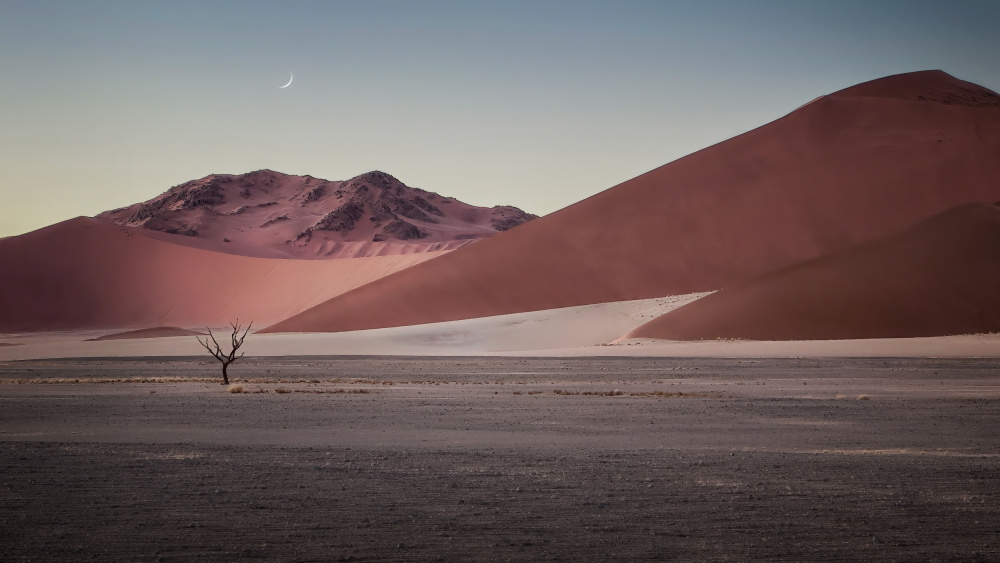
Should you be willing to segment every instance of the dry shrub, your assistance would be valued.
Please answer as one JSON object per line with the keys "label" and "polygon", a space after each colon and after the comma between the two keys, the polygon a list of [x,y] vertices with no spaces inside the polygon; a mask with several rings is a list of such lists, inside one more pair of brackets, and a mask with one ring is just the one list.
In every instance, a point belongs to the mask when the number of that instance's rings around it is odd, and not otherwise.
{"label": "dry shrub", "polygon": [[[659,391],[647,392],[631,392],[626,395],[633,397],[646,397],[669,398],[708,398],[719,397],[719,395],[710,393],[676,392]],[[589,391],[579,392],[557,389],[552,392],[558,395],[602,396],[621,396],[626,394],[617,389],[610,391]]]}
{"label": "dry shrub", "polygon": [[127,384],[138,383],[178,383],[201,382],[217,383],[219,378],[183,377],[176,377],[168,376],[166,377],[138,377],[104,378],[97,377],[93,378],[51,378],[7,379],[0,380],[0,384],[114,384],[123,383]]}
{"label": "dry shrub", "polygon": [[629,393],[629,396],[640,397],[676,398],[720,398],[722,395],[702,392],[677,392],[659,391]]}
{"label": "dry shrub", "polygon": [[256,377],[250,377],[246,378],[239,378],[240,382],[254,384],[295,384],[310,383],[315,384],[319,383],[336,384],[379,384],[383,382],[370,378],[334,378],[326,380],[321,380],[313,378],[308,379],[304,378],[278,378]]}
{"label": "dry shrub", "polygon": [[857,399],[860,400],[870,400],[870,398],[869,396],[865,394],[860,394],[862,395],[858,395]]}
{"label": "dry shrub", "polygon": [[554,394],[561,395],[573,395],[596,396],[620,396],[625,394],[617,389],[610,391],[593,391],[575,392],[558,389],[553,391]]}
{"label": "dry shrub", "polygon": [[346,383],[351,384],[375,384],[384,383],[380,381],[373,378],[333,378],[326,381],[327,383],[336,384],[342,384]]}
{"label": "dry shrub", "polygon": [[835,396],[835,400],[843,400],[847,399],[847,396],[842,394],[838,394],[836,395]]}
{"label": "dry shrub", "polygon": [[229,386],[228,391],[230,393],[244,393],[245,390],[243,385],[241,384],[233,384]]}
{"label": "dry shrub", "polygon": [[624,394],[623,392],[617,389],[613,389],[615,390],[603,392],[599,391],[594,391],[582,392],[581,395],[604,396],[620,396]]}
{"label": "dry shrub", "polygon": [[[283,394],[295,393],[306,394],[367,394],[372,392],[368,389],[361,388],[357,389],[336,388],[330,389],[318,389],[314,388],[304,389],[286,389],[281,387],[274,389],[274,393]],[[267,393],[268,391],[264,389],[259,389],[253,392],[256,393]]]}

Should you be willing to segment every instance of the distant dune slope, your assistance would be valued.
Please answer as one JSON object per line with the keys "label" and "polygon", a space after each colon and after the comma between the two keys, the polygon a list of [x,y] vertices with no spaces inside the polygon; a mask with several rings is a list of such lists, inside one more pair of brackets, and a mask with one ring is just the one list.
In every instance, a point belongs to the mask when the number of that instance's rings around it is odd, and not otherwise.
{"label": "distant dune slope", "polygon": [[91,341],[122,340],[170,337],[183,336],[198,336],[205,335],[208,333],[189,330],[177,327],[153,327],[109,334],[88,340]]}
{"label": "distant dune slope", "polygon": [[453,249],[511,228],[536,217],[511,206],[477,207],[431,192],[407,186],[391,175],[378,171],[369,172],[345,181],[330,181],[312,177],[288,175],[269,170],[260,170],[240,175],[215,174],[179,185],[150,200],[99,214],[98,218],[118,225],[143,228],[157,238],[184,245],[247,256],[292,258],[330,258],[387,255]]}
{"label": "distant dune slope", "polygon": [[432,253],[336,260],[288,260],[245,257],[206,251],[147,238],[142,230],[115,226],[95,219],[77,218],[20,236],[0,240],[0,332],[123,327],[222,325],[237,317],[264,327],[360,285],[441,254]]}
{"label": "distant dune slope", "polygon": [[993,92],[936,70],[879,79],[818,99],[779,120],[666,165],[567,208],[341,296],[267,329],[273,331],[339,331],[414,324],[711,290],[898,231],[958,204],[1000,200],[1000,98]]}
{"label": "distant dune slope", "polygon": [[807,340],[937,336],[1000,331],[1000,208],[986,204],[967,204],[930,218],[905,232],[787,268],[718,292],[666,314],[632,331],[626,337],[683,340],[734,338],[761,340]]}

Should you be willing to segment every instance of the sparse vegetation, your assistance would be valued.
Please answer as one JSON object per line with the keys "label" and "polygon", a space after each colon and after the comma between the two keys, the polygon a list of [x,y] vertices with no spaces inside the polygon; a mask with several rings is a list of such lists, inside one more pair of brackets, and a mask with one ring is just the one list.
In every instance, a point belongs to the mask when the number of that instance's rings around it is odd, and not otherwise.
{"label": "sparse vegetation", "polygon": [[[202,377],[164,376],[154,376],[150,377],[86,377],[82,378],[46,377],[0,379],[0,385],[27,384],[96,384],[171,383],[205,383],[218,382],[216,378]],[[345,378],[334,378],[327,380],[296,378],[273,378],[251,377],[249,378],[233,378],[230,383],[253,384],[358,384],[392,386],[398,383],[391,381],[379,381],[371,379]],[[401,381],[400,384],[436,384],[431,382],[421,381]]]}
{"label": "sparse vegetation", "polygon": [[227,353],[223,352],[222,348],[215,338],[210,328],[206,327],[208,331],[212,344],[210,346],[208,337],[204,341],[200,338],[196,337],[199,343],[214,357],[222,364],[223,385],[228,385],[229,381],[227,371],[228,366],[244,356],[244,354],[236,355],[237,350],[241,347],[253,323],[252,322],[247,326],[242,335],[240,335],[241,326],[238,318],[235,323],[229,323],[232,328],[231,341],[231,350]]}
{"label": "sparse vegetation", "polygon": [[676,398],[700,398],[717,397],[718,395],[709,393],[677,392],[658,391],[644,392],[633,392],[625,393],[617,389],[609,391],[570,391],[561,389],[557,389],[552,392],[557,395],[572,396],[618,396],[641,397]]}
{"label": "sparse vegetation", "polygon": [[123,383],[127,384],[136,383],[184,383],[213,382],[218,381],[213,378],[177,377],[168,377],[131,377],[109,378],[104,377],[86,378],[28,378],[6,379],[0,380],[0,384],[110,384]]}
{"label": "sparse vegetation", "polygon": [[[366,394],[371,393],[371,391],[363,388],[355,389],[337,388],[331,389],[286,389],[281,387],[274,389],[274,393],[281,394],[295,393],[316,394]],[[254,393],[268,393],[268,390],[260,388],[254,391]]]}
{"label": "sparse vegetation", "polygon": [[701,398],[714,396],[708,393],[694,393],[690,392],[686,393],[682,392],[672,392],[660,391],[629,393],[629,396],[644,397],[681,398],[679,397],[692,398]]}
{"label": "sparse vegetation", "polygon": [[244,386],[241,384],[231,384],[228,389],[229,393],[239,394],[240,393],[244,393]]}

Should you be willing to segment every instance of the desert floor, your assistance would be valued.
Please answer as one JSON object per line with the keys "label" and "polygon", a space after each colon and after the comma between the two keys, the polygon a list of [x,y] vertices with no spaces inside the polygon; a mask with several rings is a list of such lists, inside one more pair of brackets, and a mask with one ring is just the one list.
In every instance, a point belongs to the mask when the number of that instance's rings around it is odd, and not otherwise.
{"label": "desert floor", "polygon": [[486,358],[346,357],[247,358],[231,370],[246,392],[236,395],[214,381],[219,367],[200,357],[13,361],[0,363],[0,560],[57,560],[549,560],[991,560],[1000,559],[1000,376],[995,359]]}

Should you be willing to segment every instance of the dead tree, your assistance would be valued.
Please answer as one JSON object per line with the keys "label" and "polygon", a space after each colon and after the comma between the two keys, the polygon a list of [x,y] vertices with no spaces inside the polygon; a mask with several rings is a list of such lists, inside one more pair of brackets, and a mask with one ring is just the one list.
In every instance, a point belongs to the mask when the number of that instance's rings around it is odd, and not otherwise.
{"label": "dead tree", "polygon": [[243,343],[246,336],[252,326],[252,322],[248,325],[240,336],[241,327],[238,318],[236,323],[229,323],[232,328],[231,341],[232,350],[225,354],[215,338],[210,328],[206,327],[214,347],[209,345],[209,339],[203,340],[197,337],[196,338],[201,345],[222,364],[223,385],[228,385],[229,383],[227,372],[228,365],[243,357],[243,352],[239,356],[235,356],[237,351]]}

